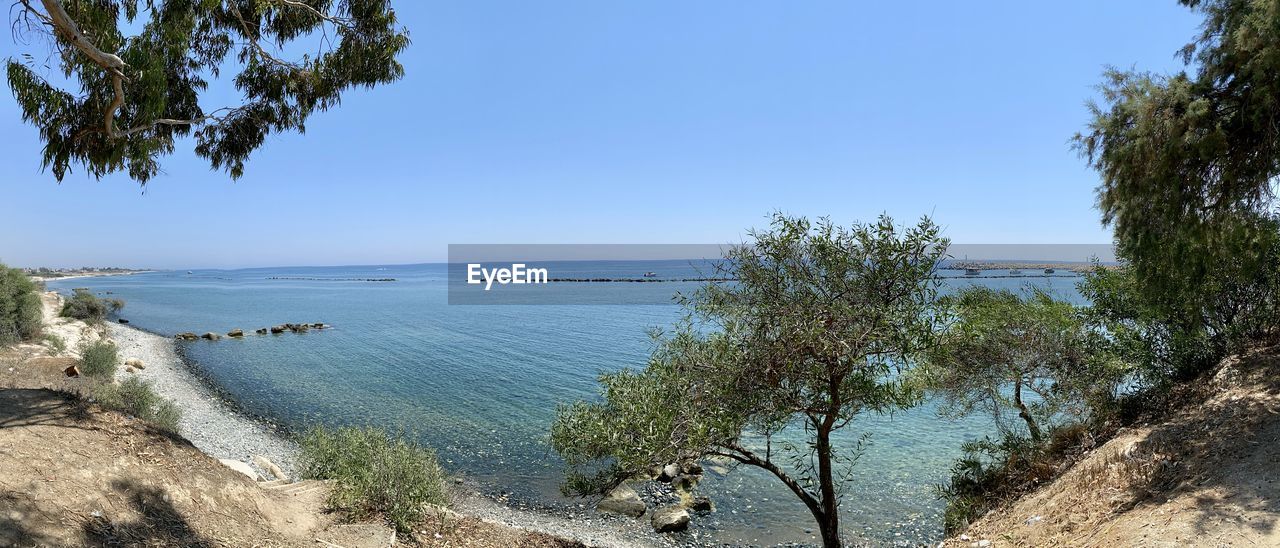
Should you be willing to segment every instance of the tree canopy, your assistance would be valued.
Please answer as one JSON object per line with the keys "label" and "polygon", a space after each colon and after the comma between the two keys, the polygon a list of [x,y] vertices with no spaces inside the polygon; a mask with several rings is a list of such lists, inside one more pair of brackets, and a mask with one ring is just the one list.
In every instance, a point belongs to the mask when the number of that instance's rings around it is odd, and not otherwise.
{"label": "tree canopy", "polygon": [[932,312],[939,282],[934,272],[947,247],[936,226],[926,218],[914,227],[899,228],[889,218],[844,229],[824,220],[817,223],[776,215],[769,231],[753,232],[753,243],[730,251],[720,278],[734,281],[712,283],[683,300],[689,318],[670,335],[661,336],[646,368],[602,375],[602,402],[578,402],[560,409],[552,429],[552,445],[572,468],[567,486],[578,492],[600,491],[655,466],[713,456],[764,469],[784,483],[812,511],[826,546],[839,546],[838,504],[860,444],[836,442],[831,436],[864,412],[878,412],[914,405],[920,394],[903,373],[932,342],[938,316]]}
{"label": "tree canopy", "polygon": [[[1246,323],[1274,322],[1275,285],[1271,280],[1278,263],[1275,191],[1280,169],[1280,0],[1180,0],[1181,4],[1205,16],[1200,33],[1179,52],[1188,69],[1172,74],[1109,70],[1101,87],[1103,102],[1092,106],[1093,118],[1085,132],[1076,136],[1076,146],[1103,178],[1097,192],[1104,223],[1114,226],[1119,256],[1127,261],[1132,282],[1127,311],[1111,316],[1146,317],[1149,325],[1167,333],[1156,337],[1179,349],[1166,366],[1191,372],[1222,355]],[[1098,289],[1120,286],[1100,283]],[[1116,303],[1105,295],[1093,296]]]}
{"label": "tree canopy", "polygon": [[941,300],[940,306],[953,319],[939,337],[939,343],[928,352],[927,366],[920,369],[932,391],[942,397],[944,413],[955,416],[981,411],[990,414],[1003,435],[1027,433],[1035,443],[1042,441],[1049,427],[1065,413],[1076,420],[1086,412],[1086,403],[1096,390],[1103,397],[1111,397],[1120,374],[1107,368],[1096,337],[1078,309],[1070,303],[1055,299],[1041,288],[1030,288],[1026,296],[1012,291],[973,286]]}
{"label": "tree canopy", "polygon": [[[408,31],[400,27],[387,0],[16,0],[13,27],[16,36],[31,44],[33,37],[48,37],[57,75],[38,52],[7,60],[7,80],[26,121],[36,127],[44,144],[42,163],[59,181],[77,165],[96,178],[119,171],[144,184],[160,171],[160,157],[173,153],[178,137],[193,136],[195,153],[234,178],[243,175],[247,158],[274,132],[304,131],[309,115],[338,105],[344,92],[358,86],[371,87],[401,79],[404,70],[397,58],[409,45]],[[225,71],[241,97],[237,104],[211,106],[200,102],[212,82],[216,82]]]}

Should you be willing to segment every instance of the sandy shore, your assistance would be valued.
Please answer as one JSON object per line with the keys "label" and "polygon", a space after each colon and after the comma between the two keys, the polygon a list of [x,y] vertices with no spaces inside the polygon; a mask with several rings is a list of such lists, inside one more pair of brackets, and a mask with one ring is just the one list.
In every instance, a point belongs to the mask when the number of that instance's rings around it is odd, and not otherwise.
{"label": "sandy shore", "polygon": [[122,366],[116,374],[120,379],[136,376],[151,382],[158,393],[178,404],[182,411],[180,434],[205,453],[220,459],[232,459],[249,464],[266,477],[272,477],[253,462],[253,455],[265,456],[292,477],[296,475],[295,464],[298,450],[296,444],[268,426],[239,413],[187,368],[176,351],[172,340],[121,324],[108,324],[108,336],[117,343],[122,361],[133,358],[140,359],[146,368],[130,373]]}

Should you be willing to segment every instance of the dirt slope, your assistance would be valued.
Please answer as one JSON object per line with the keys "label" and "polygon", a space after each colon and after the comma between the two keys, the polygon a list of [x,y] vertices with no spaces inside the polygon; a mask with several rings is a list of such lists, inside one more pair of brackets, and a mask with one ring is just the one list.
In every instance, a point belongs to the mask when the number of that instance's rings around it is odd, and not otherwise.
{"label": "dirt slope", "polygon": [[[181,437],[156,430],[121,413],[103,409],[84,397],[86,379],[66,377],[61,370],[76,362],[76,344],[103,336],[103,329],[46,315],[46,332],[57,333],[69,346],[58,353],[49,344],[23,344],[0,350],[0,546],[238,546],[377,547],[403,545],[501,547],[574,547],[582,544],[443,511],[411,536],[396,535],[382,523],[347,524],[341,515],[325,511],[326,484],[312,481],[270,486],[224,466]],[[45,295],[46,314],[57,310],[57,298]]]}
{"label": "dirt slope", "polygon": [[992,546],[1070,546],[1074,547],[1147,546],[1280,546],[1280,347],[1270,347],[1225,360],[1205,389],[1203,403],[1187,405],[1159,423],[1126,429],[1083,459],[1060,478],[1006,508],[992,512],[971,526],[964,536],[948,540],[948,546],[963,546],[990,541]]}

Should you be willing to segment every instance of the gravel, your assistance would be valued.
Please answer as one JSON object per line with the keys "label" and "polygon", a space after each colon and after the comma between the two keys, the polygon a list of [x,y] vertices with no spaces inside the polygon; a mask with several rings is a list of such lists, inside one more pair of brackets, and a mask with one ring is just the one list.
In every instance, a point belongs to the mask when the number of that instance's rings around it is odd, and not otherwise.
{"label": "gravel", "polygon": [[[116,374],[120,380],[133,375],[151,382],[155,391],[162,396],[174,401],[182,411],[178,432],[203,452],[216,458],[237,460],[248,464],[269,480],[272,476],[252,461],[253,454],[266,457],[291,477],[295,477],[295,464],[298,453],[297,445],[265,423],[248,417],[237,411],[191,371],[177,353],[172,340],[121,324],[108,324],[111,337],[120,349],[121,366]],[[145,368],[128,373],[123,361],[134,358],[141,360]]]}

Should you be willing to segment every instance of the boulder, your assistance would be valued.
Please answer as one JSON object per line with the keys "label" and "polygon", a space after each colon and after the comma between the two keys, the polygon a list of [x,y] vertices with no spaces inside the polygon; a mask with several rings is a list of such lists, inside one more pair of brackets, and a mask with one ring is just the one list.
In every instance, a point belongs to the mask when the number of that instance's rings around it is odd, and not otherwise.
{"label": "boulder", "polygon": [[276,465],[271,461],[265,457],[260,455],[253,455],[252,458],[253,462],[261,468],[269,473],[278,480],[287,482],[290,480],[285,473]]}
{"label": "boulder", "polygon": [[687,508],[696,512],[711,512],[713,509],[713,504],[710,498],[705,496],[697,496],[691,498],[686,505]]}
{"label": "boulder", "polygon": [[219,459],[219,462],[231,469],[241,473],[248,477],[255,482],[259,480],[259,476],[247,463],[232,459]]}
{"label": "boulder", "polygon": [[124,365],[136,368],[137,369],[145,369],[145,364],[139,359],[135,358],[131,358],[124,361]]}
{"label": "boulder", "polygon": [[78,377],[80,374],[77,365],[71,365],[63,370],[64,374],[68,377]]}
{"label": "boulder", "polygon": [[310,327],[317,329],[324,329],[328,327],[326,324],[322,323],[313,323]]}
{"label": "boulder", "polygon": [[128,373],[135,373],[136,371],[133,367],[129,366],[126,366],[125,371]]}
{"label": "boulder", "polygon": [[239,329],[233,329],[227,333],[227,337],[233,337],[238,338],[244,336],[243,330]]}
{"label": "boulder", "polygon": [[269,332],[268,328],[259,328],[254,332],[260,335],[264,335],[268,333]]}
{"label": "boulder", "polygon": [[657,480],[663,482],[671,482],[674,478],[680,474],[680,465],[672,463],[674,464],[669,464],[663,467],[660,474],[658,475]]}
{"label": "boulder", "polygon": [[687,474],[680,474],[671,480],[672,487],[681,491],[690,491],[698,482],[701,477]]}
{"label": "boulder", "polygon": [[119,324],[129,324],[129,320],[122,318],[120,318],[117,320]]}
{"label": "boulder", "polygon": [[635,517],[640,517],[646,510],[646,506],[634,489],[624,484],[614,489],[596,505],[599,512],[606,512]]}
{"label": "boulder", "polygon": [[282,325],[278,325],[270,328],[270,333],[275,334],[280,334],[287,330],[287,327]]}
{"label": "boulder", "polygon": [[651,518],[651,524],[655,532],[662,533],[683,531],[687,528],[691,518],[685,509],[678,506],[667,506],[654,511]]}
{"label": "boulder", "polygon": [[212,332],[208,332],[200,337],[207,340],[219,340],[221,337],[221,335]]}
{"label": "boulder", "polygon": [[703,474],[703,469],[702,465],[697,462],[686,462],[681,468],[682,472],[687,475],[700,476]]}
{"label": "boulder", "polygon": [[192,332],[183,332],[176,335],[174,337],[183,340],[196,340],[200,337]]}

